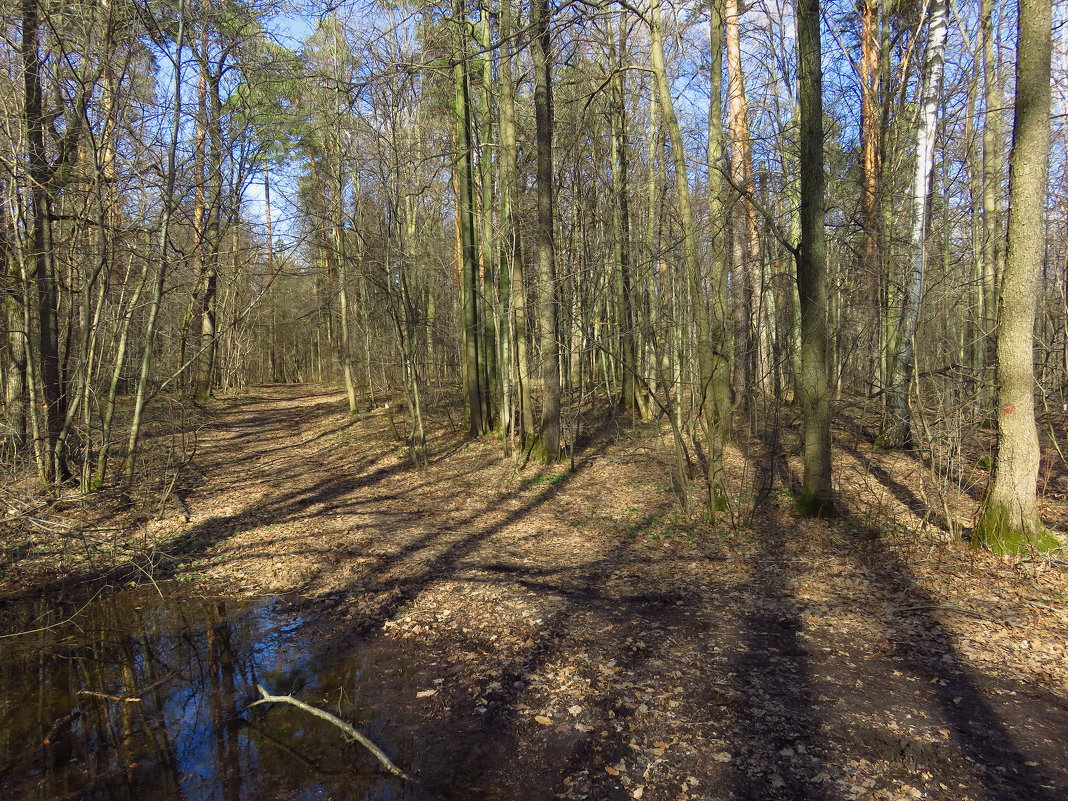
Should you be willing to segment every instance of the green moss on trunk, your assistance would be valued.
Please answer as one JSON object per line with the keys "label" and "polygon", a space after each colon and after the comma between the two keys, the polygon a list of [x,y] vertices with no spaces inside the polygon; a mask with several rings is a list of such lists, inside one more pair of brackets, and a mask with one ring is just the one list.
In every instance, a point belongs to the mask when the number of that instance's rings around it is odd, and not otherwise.
{"label": "green moss on trunk", "polygon": [[971,540],[972,547],[984,547],[996,554],[1018,554],[1032,550],[1043,552],[1057,547],[1061,544],[1050,532],[1042,527],[1031,529],[1014,524],[1010,511],[1002,504],[988,503],[982,516],[975,527]]}
{"label": "green moss on trunk", "polygon": [[806,490],[802,490],[795,498],[795,505],[799,513],[806,517],[813,518],[832,519],[838,517],[838,511],[833,501],[819,496]]}

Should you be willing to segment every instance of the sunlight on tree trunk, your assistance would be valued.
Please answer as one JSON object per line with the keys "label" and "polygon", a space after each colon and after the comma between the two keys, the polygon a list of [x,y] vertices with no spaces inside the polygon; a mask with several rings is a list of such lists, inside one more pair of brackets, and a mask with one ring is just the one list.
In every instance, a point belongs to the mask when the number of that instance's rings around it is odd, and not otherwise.
{"label": "sunlight on tree trunk", "polygon": [[997,351],[997,449],[992,483],[984,500],[974,534],[974,541],[1000,553],[1016,553],[1031,547],[1045,549],[1058,543],[1043,528],[1037,505],[1037,487],[1040,453],[1035,417],[1034,336],[1038,293],[1045,254],[1043,227],[1050,133],[1051,88],[1051,0],[1021,0],[1017,49],[1017,85],[1013,130],[1007,257],[1001,285]]}

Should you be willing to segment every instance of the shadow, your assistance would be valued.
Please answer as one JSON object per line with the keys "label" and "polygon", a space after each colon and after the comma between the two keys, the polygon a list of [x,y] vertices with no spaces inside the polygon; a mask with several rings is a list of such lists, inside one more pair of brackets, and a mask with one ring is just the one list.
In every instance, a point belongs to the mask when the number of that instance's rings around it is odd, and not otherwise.
{"label": "shadow", "polygon": [[776,516],[759,528],[757,558],[749,560],[752,571],[749,596],[736,625],[738,642],[732,646],[735,654],[728,674],[735,676],[731,701],[725,705],[723,696],[714,689],[709,695],[709,716],[725,713],[729,716],[731,781],[735,798],[772,801],[830,799],[842,798],[824,768],[834,760],[823,734],[823,715],[814,690],[808,652],[800,634],[804,626],[790,588],[791,576],[786,568],[789,524]]}
{"label": "shadow", "polygon": [[[1039,734],[1050,745],[1063,742],[1068,735],[1068,719],[1063,708],[1054,711],[1045,697],[1040,705],[1024,701],[1018,705],[1012,700],[1021,688],[1016,683],[1006,686],[1003,680],[969,671],[959,656],[952,635],[934,614],[940,605],[913,580],[910,569],[894,551],[877,538],[854,537],[847,544],[862,572],[873,579],[884,597],[901,603],[879,621],[891,646],[890,657],[899,668],[906,670],[921,681],[929,698],[937,705],[955,743],[990,801],[1057,801],[1065,796],[1053,788],[1057,782],[1030,754],[1025,754],[1002,716],[1009,713],[1016,718],[1014,728],[1023,728]],[[1056,751],[1046,753],[1048,766],[1056,763]],[[1061,772],[1062,791],[1067,785],[1068,776]],[[994,697],[1007,699],[995,704]]]}
{"label": "shadow", "polygon": [[[796,524],[768,510],[767,524],[758,527],[759,557],[754,562],[753,594],[740,626],[747,642],[735,664],[742,699],[735,738],[753,756],[736,771],[735,792],[740,799],[837,798],[832,784],[816,781],[824,766],[841,766],[846,757],[881,761],[948,776],[967,777],[987,801],[1051,801],[1064,796],[1051,788],[1068,786],[1068,775],[1049,771],[1064,762],[1056,745],[1068,737],[1064,702],[1018,683],[966,668],[955,646],[953,634],[937,618],[938,602],[916,583],[907,564],[888,544],[847,527],[816,523],[827,530],[821,542],[792,545],[789,539],[801,533]],[[854,566],[841,580],[872,588],[853,605],[841,607],[841,614],[866,617],[869,643],[848,642],[821,621],[806,627],[800,614],[805,605],[792,597],[792,588],[804,577],[791,575],[790,547],[828,563]],[[943,721],[948,742],[931,741],[922,735],[933,719]],[[914,716],[920,735],[880,726]],[[763,463],[789,485],[797,479],[781,473],[771,455]],[[769,782],[760,765],[776,765],[775,776]],[[898,491],[907,491],[885,474],[878,476]],[[1018,739],[1026,731],[1027,749]],[[850,532],[843,540],[836,537],[838,531]],[[819,734],[825,726],[834,738]],[[808,756],[798,765],[798,751]],[[830,611],[824,601],[820,617]]]}
{"label": "shadow", "polygon": [[[455,752],[449,736],[429,733],[431,747],[454,753],[446,771],[424,778],[426,786],[441,798],[471,799],[632,798],[618,776],[639,782],[634,739],[654,694],[646,693],[648,705],[629,688],[656,683],[665,645],[680,637],[691,640],[699,635],[689,617],[701,599],[675,592],[637,591],[616,580],[621,567],[639,560],[631,554],[633,538],[617,542],[599,559],[581,566],[556,570],[527,568],[490,562],[470,566],[485,575],[463,575],[464,581],[522,588],[539,599],[540,605],[557,607],[541,622],[535,639],[514,657],[493,667],[491,689],[478,697],[483,706],[454,709],[442,727],[471,737],[477,747]],[[566,710],[540,686],[543,676],[559,668],[590,688],[581,705]],[[483,646],[473,642],[467,645],[476,652]],[[540,709],[552,717],[535,716]],[[606,643],[603,632],[613,632]]]}
{"label": "shadow", "polygon": [[[901,503],[921,520],[929,521],[943,531],[950,531],[950,526],[944,515],[930,506],[912,489],[904,485],[874,459],[871,454],[865,454],[859,448],[846,444],[838,443],[841,448],[863,466],[866,473],[871,475]],[[905,454],[922,466],[923,462],[916,456]]]}
{"label": "shadow", "polygon": [[[235,566],[265,557],[304,558],[312,565],[300,578],[322,595],[249,611],[254,624],[232,620],[221,606],[189,607],[196,629],[167,643],[175,659],[147,632],[131,641],[134,688],[151,682],[145,664],[173,670],[181,658],[200,691],[149,706],[159,720],[142,728],[165,737],[183,727],[182,702],[210,721],[203,759],[216,764],[224,801],[267,786],[256,771],[288,764],[294,773],[282,797],[540,801],[544,799],[707,798],[844,800],[854,766],[867,760],[894,791],[907,778],[941,801],[979,794],[988,801],[1060,798],[1046,786],[1064,778],[1028,763],[1044,758],[1068,738],[1064,708],[1045,698],[1020,700],[1012,721],[1000,691],[1024,693],[1023,687],[963,669],[951,638],[901,560],[882,542],[839,537],[840,528],[799,523],[788,509],[759,508],[754,529],[724,538],[705,526],[698,541],[664,543],[663,488],[604,529],[599,511],[612,415],[593,416],[573,471],[549,467],[517,482],[486,443],[472,445],[461,459],[415,471],[366,441],[334,470],[303,473],[330,440],[314,436],[289,453],[271,453],[263,499],[241,499],[240,510],[202,520],[185,530],[174,549],[179,560],[196,559],[235,534],[273,522],[293,527],[226,557]],[[367,754],[339,747],[337,733],[280,710],[244,712],[256,682],[331,710],[363,731],[418,780],[409,786],[375,773]],[[944,743],[905,738],[885,725],[891,703],[907,712],[928,711],[945,723]],[[753,440],[760,485],[796,485],[778,442]],[[834,594],[836,575],[820,577],[831,598],[812,602],[804,584],[833,563],[845,584],[868,580],[874,588],[864,597]],[[254,403],[240,408],[266,444],[287,425]],[[310,400],[317,430],[333,426],[339,405]],[[862,621],[863,635],[824,621],[841,613]],[[923,769],[948,782],[945,794],[916,778]],[[1013,728],[1042,708],[1028,741]],[[122,670],[91,686],[113,695]],[[188,765],[173,757],[171,774],[185,776]],[[186,794],[186,800],[217,797],[206,790]],[[1046,753],[1033,747],[1036,736],[1050,741]],[[454,438],[441,440],[445,449],[462,447]]]}

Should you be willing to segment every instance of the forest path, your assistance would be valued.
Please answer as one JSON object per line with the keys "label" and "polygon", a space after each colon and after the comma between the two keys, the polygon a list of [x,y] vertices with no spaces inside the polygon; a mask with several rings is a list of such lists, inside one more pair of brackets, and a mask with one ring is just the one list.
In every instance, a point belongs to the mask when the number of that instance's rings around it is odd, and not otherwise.
{"label": "forest path", "polygon": [[315,386],[264,387],[226,403],[216,422],[200,433],[199,484],[187,491],[194,518],[183,535],[192,573],[207,583],[293,597],[309,622],[299,646],[341,654],[388,639],[409,651],[416,684],[429,689],[392,712],[396,727],[419,737],[417,764],[407,766],[434,798],[859,799],[1062,799],[1068,794],[1068,692],[1063,619],[1042,613],[1040,601],[1064,590],[1064,574],[1028,574],[939,545],[892,544],[842,525],[796,520],[787,502],[763,511],[753,530],[721,534],[674,509],[665,452],[610,420],[575,465],[517,470],[494,437],[464,443],[454,431],[433,431],[431,466],[415,471],[390,436],[383,412],[347,416],[342,394]]}

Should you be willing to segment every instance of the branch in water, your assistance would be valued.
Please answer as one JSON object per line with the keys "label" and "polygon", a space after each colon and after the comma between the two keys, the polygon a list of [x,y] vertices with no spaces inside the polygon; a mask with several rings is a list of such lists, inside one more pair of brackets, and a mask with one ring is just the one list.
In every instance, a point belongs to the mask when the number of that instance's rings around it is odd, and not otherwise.
{"label": "branch in water", "polygon": [[261,699],[250,704],[248,708],[266,703],[287,703],[324,720],[338,727],[351,738],[358,742],[374,755],[383,766],[391,773],[403,779],[411,781],[410,777],[396,766],[377,745],[353,727],[332,714],[303,702],[289,695],[280,696],[270,695],[261,685],[257,685],[257,689],[261,695]]}

